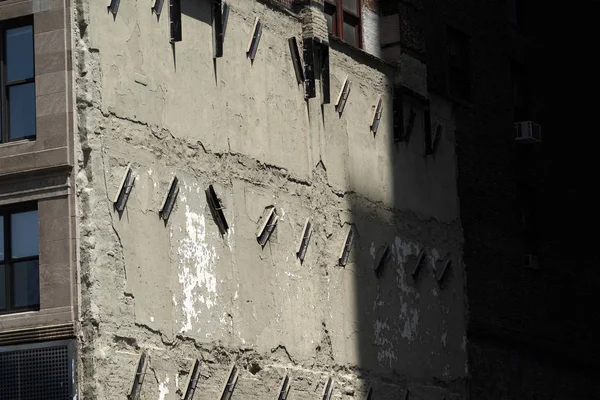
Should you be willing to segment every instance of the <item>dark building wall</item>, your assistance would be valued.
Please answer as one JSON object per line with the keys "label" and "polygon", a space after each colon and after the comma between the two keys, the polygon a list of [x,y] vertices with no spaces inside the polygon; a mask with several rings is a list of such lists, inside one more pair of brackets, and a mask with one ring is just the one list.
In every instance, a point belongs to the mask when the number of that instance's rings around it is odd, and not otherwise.
{"label": "dark building wall", "polygon": [[[591,371],[597,371],[598,347],[594,340],[599,315],[593,306],[593,293],[597,293],[595,265],[598,257],[592,252],[575,250],[593,247],[589,237],[581,232],[581,222],[595,217],[588,211],[594,209],[584,195],[577,196],[576,177],[587,168],[584,161],[589,151],[569,134],[587,129],[582,121],[574,122],[574,115],[593,115],[569,110],[576,107],[563,104],[557,97],[557,77],[567,72],[551,44],[558,43],[555,27],[534,16],[533,9],[545,9],[530,1],[524,11],[526,28],[515,27],[507,16],[507,2],[464,2],[430,1],[425,8],[428,87],[430,92],[448,93],[445,26],[450,25],[466,33],[470,39],[471,97],[469,103],[454,99],[460,214],[465,237],[465,262],[467,270],[467,290],[470,310],[469,333],[470,394],[472,399],[598,398],[598,386]],[[512,125],[514,121],[511,64],[516,62],[524,66],[529,90],[529,116],[544,126],[543,143],[534,145],[515,144]],[[539,270],[523,268],[523,256],[530,253],[539,256]],[[579,87],[585,87],[588,78],[582,74]],[[524,212],[528,213],[528,224],[523,224]]]}

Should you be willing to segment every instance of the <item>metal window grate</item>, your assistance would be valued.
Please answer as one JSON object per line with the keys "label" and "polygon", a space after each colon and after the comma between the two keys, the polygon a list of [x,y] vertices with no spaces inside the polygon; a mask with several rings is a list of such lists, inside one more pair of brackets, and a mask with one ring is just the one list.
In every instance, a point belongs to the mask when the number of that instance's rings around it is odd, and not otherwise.
{"label": "metal window grate", "polygon": [[0,348],[0,399],[7,400],[36,400],[40,399],[51,400],[64,400],[71,399],[73,387],[71,380],[72,372],[70,366],[72,357],[68,342],[55,343],[52,345],[43,347],[39,345],[19,346],[12,346],[8,352]]}

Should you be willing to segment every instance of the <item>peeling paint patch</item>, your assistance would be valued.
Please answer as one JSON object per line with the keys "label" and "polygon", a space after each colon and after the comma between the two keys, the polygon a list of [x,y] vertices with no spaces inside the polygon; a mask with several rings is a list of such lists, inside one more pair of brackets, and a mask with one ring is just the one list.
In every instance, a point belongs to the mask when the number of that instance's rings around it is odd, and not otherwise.
{"label": "peeling paint patch", "polygon": [[447,343],[447,333],[448,332],[444,331],[441,336],[441,342],[442,342],[445,347]]}
{"label": "peeling paint patch", "polygon": [[461,348],[462,351],[466,351],[467,339],[466,335],[463,335],[462,339]]}
{"label": "peeling paint patch", "polygon": [[438,250],[434,248],[434,249],[431,250],[431,255],[428,257],[430,265],[432,265],[435,270],[435,263],[440,259],[440,255]]}
{"label": "peeling paint patch", "polygon": [[377,359],[380,364],[389,364],[390,369],[392,366],[392,362],[397,359],[391,342],[386,336],[385,332],[391,333],[390,327],[385,320],[382,322],[378,320],[375,321],[374,329],[375,345],[380,346],[377,355]]}
{"label": "peeling paint patch", "polygon": [[375,244],[376,243],[372,242],[370,248],[370,254],[373,260],[375,259],[376,251]]}
{"label": "peeling paint patch", "polygon": [[151,323],[152,322],[156,321],[155,320],[155,319],[152,315],[150,318]]}
{"label": "peeling paint patch", "polygon": [[417,245],[411,242],[403,241],[400,237],[396,237],[395,240],[393,249],[398,264],[402,264],[405,260],[405,256],[418,253],[418,249]]}
{"label": "peeling paint patch", "polygon": [[381,307],[385,305],[385,304],[381,298],[381,297],[380,293],[378,293],[373,305],[373,310],[376,310],[377,307]]}
{"label": "peeling paint patch", "polygon": [[233,248],[235,244],[234,238],[235,238],[234,234],[235,232],[234,223],[232,222],[229,227],[229,229],[227,233],[226,240],[228,246],[231,252],[233,252]]}
{"label": "peeling paint patch", "polygon": [[436,297],[438,296],[438,292],[436,288],[434,287],[432,290],[432,294],[435,298]]}
{"label": "peeling paint patch", "polygon": [[443,370],[442,374],[444,378],[450,378],[450,366],[447,364],[446,364]]}
{"label": "peeling paint patch", "polygon": [[216,258],[216,249],[206,242],[206,223],[204,215],[191,212],[188,204],[186,206],[185,216],[186,220],[186,236],[180,243],[178,253],[180,257],[179,270],[179,282],[183,288],[183,299],[182,310],[185,317],[185,322],[181,328],[180,332],[191,331],[193,322],[197,322],[198,316],[201,312],[198,308],[198,303],[203,303],[208,310],[213,307],[217,299],[216,285],[217,281],[214,271]]}
{"label": "peeling paint patch", "polygon": [[415,340],[417,335],[417,331],[419,319],[419,313],[417,309],[413,309],[409,312],[407,304],[403,303],[401,310],[400,321],[404,320],[404,326],[401,332],[402,337],[411,341]]}
{"label": "peeling paint patch", "polygon": [[165,382],[160,383],[159,388],[159,400],[165,400],[166,396],[166,395],[170,393],[168,387],[169,379],[167,376]]}

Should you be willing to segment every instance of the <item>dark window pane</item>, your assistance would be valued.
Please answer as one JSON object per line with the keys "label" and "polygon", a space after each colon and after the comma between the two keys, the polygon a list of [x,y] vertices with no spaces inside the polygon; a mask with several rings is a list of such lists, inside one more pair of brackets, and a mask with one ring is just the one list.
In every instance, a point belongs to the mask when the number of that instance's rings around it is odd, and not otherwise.
{"label": "dark window pane", "polygon": [[7,79],[8,83],[13,81],[31,78],[34,76],[34,63],[33,32],[32,25],[6,30],[6,59]]}
{"label": "dark window pane", "polygon": [[39,305],[39,275],[38,260],[34,260],[13,264],[13,288],[12,292],[13,296],[13,305],[15,308]]}
{"label": "dark window pane", "polygon": [[358,0],[343,0],[343,5],[344,9],[348,10],[354,13],[355,15],[357,12],[357,5],[356,1]]}
{"label": "dark window pane", "polygon": [[6,293],[5,274],[5,269],[6,267],[4,265],[0,264],[0,310],[5,309],[6,307]]}
{"label": "dark window pane", "polygon": [[4,217],[2,216],[0,216],[0,261],[3,261],[4,259],[4,245],[5,247],[4,240]]}
{"label": "dark window pane", "polygon": [[12,258],[18,258],[38,255],[38,213],[36,209],[34,211],[12,214],[11,219]]}
{"label": "dark window pane", "polygon": [[336,7],[333,5],[325,1],[324,6],[324,13],[327,21],[328,27],[328,31],[333,34],[337,36],[339,36],[339,34],[335,31],[336,25]]}
{"label": "dark window pane", "polygon": [[10,126],[9,135],[10,139],[14,139],[26,137],[35,136],[36,130],[35,92],[35,83],[28,83],[9,87],[8,95],[9,107],[9,118]]}
{"label": "dark window pane", "polygon": [[350,44],[352,45],[356,45],[356,26],[352,25],[345,21],[344,20],[343,33],[343,38],[345,42]]}
{"label": "dark window pane", "polygon": [[329,14],[325,14],[326,20],[327,20],[328,30],[331,33],[333,33],[333,16]]}

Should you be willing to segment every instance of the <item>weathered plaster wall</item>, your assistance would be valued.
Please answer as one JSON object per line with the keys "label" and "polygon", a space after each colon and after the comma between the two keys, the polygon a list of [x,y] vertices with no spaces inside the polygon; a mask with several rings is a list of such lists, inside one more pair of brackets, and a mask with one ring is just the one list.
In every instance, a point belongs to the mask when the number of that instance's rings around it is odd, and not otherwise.
{"label": "weathered plaster wall", "polygon": [[[225,39],[225,56],[213,64],[208,2],[183,0],[183,42],[170,46],[167,11],[157,20],[146,1],[122,2],[116,19],[106,12],[106,5],[80,0],[76,11],[78,123],[79,129],[77,190],[79,201],[82,294],[81,373],[84,399],[109,399],[129,392],[140,352],[146,349],[152,358],[141,398],[176,399],[184,387],[193,358],[202,360],[202,383],[196,399],[214,399],[224,382],[229,364],[234,361],[243,369],[233,399],[273,398],[286,367],[293,378],[291,399],[315,399],[331,372],[337,384],[333,399],[363,398],[367,383],[373,382],[380,399],[395,399],[408,385],[415,399],[441,399],[445,393],[464,394],[463,382],[467,373],[461,232],[458,220],[451,108],[442,100],[432,99],[433,123],[444,123],[446,131],[436,157],[424,157],[422,123],[417,123],[410,143],[394,144],[391,129],[391,88],[395,72],[387,65],[338,44],[331,53],[331,96],[334,101],[346,75],[354,82],[344,113],[340,117],[331,105],[321,106],[319,97],[305,102],[290,62],[287,37],[302,34],[300,21],[255,2],[233,1]],[[264,206],[275,204],[281,218],[270,243],[262,250],[253,235]],[[211,182],[222,199],[231,231],[221,238],[206,203],[204,191]],[[114,212],[111,202],[126,166],[131,161],[137,179],[124,214]],[[336,266],[345,222],[355,223],[359,236],[352,250],[351,262],[344,268]],[[172,175],[179,176],[181,190],[168,223],[159,219],[158,210]],[[254,63],[246,59],[245,50],[255,15],[266,24]],[[314,222],[313,236],[303,265],[296,258],[298,239],[306,216]],[[382,277],[377,280],[372,269],[382,244],[390,243],[392,257]],[[368,128],[377,96],[383,96],[385,110],[376,136]],[[407,272],[421,246],[428,246],[426,261],[416,281]],[[436,265],[449,254],[454,262],[441,287],[434,279]]]}

